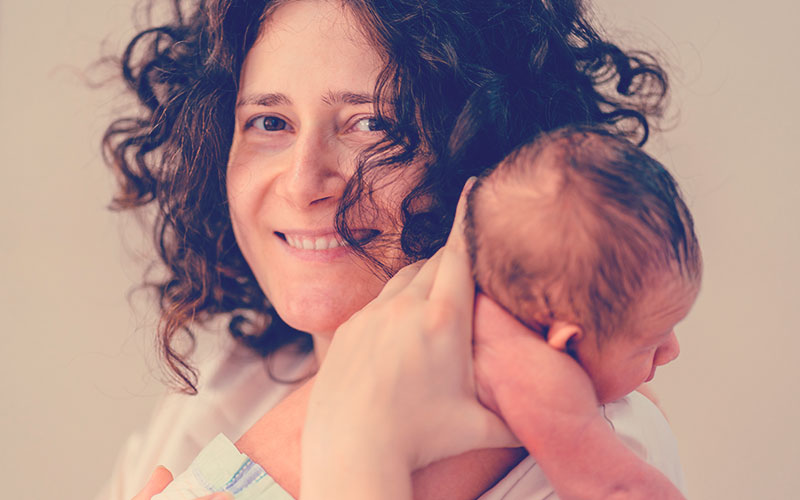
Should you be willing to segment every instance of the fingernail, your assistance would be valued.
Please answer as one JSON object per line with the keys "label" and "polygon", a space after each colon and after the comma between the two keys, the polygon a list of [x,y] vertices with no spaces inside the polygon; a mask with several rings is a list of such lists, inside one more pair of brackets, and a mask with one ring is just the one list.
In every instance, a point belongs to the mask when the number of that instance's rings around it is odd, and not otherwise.
{"label": "fingernail", "polygon": [[474,176],[470,176],[467,180],[462,190],[462,195],[467,195],[472,189],[474,185],[477,181],[478,177]]}

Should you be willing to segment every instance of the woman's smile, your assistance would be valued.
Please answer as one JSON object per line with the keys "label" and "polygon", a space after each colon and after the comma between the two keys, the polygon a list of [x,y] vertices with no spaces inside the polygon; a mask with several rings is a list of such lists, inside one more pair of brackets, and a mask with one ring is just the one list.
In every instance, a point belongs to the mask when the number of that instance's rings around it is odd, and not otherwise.
{"label": "woman's smile", "polygon": [[[331,262],[352,253],[350,245],[333,230],[298,230],[276,231],[274,233],[289,254],[301,260],[312,262]],[[381,232],[374,230],[352,230],[353,236],[360,241],[372,239]]]}

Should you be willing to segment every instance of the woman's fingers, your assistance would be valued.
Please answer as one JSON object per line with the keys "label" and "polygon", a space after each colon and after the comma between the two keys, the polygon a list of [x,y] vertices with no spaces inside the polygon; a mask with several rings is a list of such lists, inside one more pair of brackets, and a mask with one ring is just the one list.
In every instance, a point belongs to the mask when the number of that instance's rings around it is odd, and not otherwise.
{"label": "woman's fingers", "polygon": [[462,190],[457,207],[453,227],[449,236],[447,244],[457,249],[466,252],[466,241],[464,235],[464,227],[466,220],[467,203],[468,197],[477,179],[476,177],[471,177],[465,184]]}
{"label": "woman's fingers", "polygon": [[[388,300],[403,291],[425,298],[431,296],[432,288],[437,280],[447,281],[452,279],[454,282],[441,286],[436,294],[449,297],[454,289],[459,292],[457,297],[472,300],[473,285],[463,233],[463,226],[466,209],[466,198],[475,180],[471,178],[465,185],[459,201],[453,226],[446,245],[440,249],[429,259],[410,264],[398,271],[386,285],[376,300]],[[447,268],[442,275],[440,269],[445,253],[453,253],[448,258]]]}
{"label": "woman's fingers", "polygon": [[375,304],[389,301],[401,292],[408,293],[424,298],[427,298],[431,283],[438,267],[442,251],[440,248],[431,258],[418,261],[401,268],[386,284],[378,296],[370,303]]}
{"label": "woman's fingers", "polygon": [[427,299],[434,279],[439,268],[444,250],[441,247],[422,267],[417,274],[408,284],[405,291],[423,299]]}
{"label": "woman's fingers", "polygon": [[410,264],[400,269],[385,285],[381,292],[372,302],[375,303],[385,301],[392,298],[407,287],[408,285],[422,269],[430,259],[424,259]]}
{"label": "woman's fingers", "polygon": [[150,500],[155,495],[161,492],[173,479],[173,477],[169,470],[162,466],[158,466],[151,475],[144,487],[132,500]]}
{"label": "woman's fingers", "polygon": [[460,197],[452,230],[442,253],[441,259],[430,290],[429,299],[436,301],[441,300],[449,302],[456,308],[458,313],[471,319],[474,294],[474,283],[471,272],[469,258],[463,233],[467,196],[475,181],[472,177],[465,185]]}
{"label": "woman's fingers", "polygon": [[[425,262],[404,268],[387,284],[379,297],[338,328],[315,380],[303,433],[303,464],[305,477],[317,477],[313,471],[325,475],[332,460],[369,453],[374,463],[382,462],[382,456],[401,468],[416,468],[436,460],[471,449],[512,445],[516,443],[501,419],[482,406],[476,398],[473,371],[471,330],[474,287],[463,232],[466,196],[471,184],[465,186],[458,208],[453,230],[446,246]],[[305,480],[301,487],[320,488]],[[360,429],[354,437],[353,428]]]}

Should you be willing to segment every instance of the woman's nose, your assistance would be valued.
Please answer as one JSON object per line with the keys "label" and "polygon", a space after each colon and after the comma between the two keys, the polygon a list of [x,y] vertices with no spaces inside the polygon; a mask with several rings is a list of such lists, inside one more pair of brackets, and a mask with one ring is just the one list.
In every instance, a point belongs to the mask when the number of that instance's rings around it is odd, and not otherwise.
{"label": "woman's nose", "polygon": [[680,348],[674,330],[670,335],[666,342],[657,349],[654,360],[654,365],[659,366],[664,365],[672,361],[677,358],[680,352]]}
{"label": "woman's nose", "polygon": [[312,130],[298,135],[290,151],[287,167],[284,171],[278,188],[281,195],[296,208],[301,209],[327,202],[337,203],[341,196],[346,182],[334,144],[321,133]]}

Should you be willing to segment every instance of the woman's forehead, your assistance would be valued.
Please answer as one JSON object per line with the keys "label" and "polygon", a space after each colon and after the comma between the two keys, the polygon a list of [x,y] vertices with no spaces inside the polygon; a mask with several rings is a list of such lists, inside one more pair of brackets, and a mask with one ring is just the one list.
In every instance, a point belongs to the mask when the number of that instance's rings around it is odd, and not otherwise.
{"label": "woman's forehead", "polygon": [[271,12],[262,29],[262,33],[248,53],[242,68],[241,93],[270,91],[290,94],[313,89],[315,93],[348,91],[360,93],[371,92],[378,74],[382,67],[381,57],[354,25],[355,20],[340,3],[323,0],[295,0],[281,5]]}
{"label": "woman's forehead", "polygon": [[345,41],[364,51],[375,51],[365,35],[359,21],[353,14],[352,8],[339,1],[329,0],[284,0],[278,2],[268,9],[259,30],[258,42],[264,39],[273,43],[275,49],[286,49],[285,42],[297,43],[297,37],[306,37],[320,44],[317,48],[322,48],[329,43],[337,44]]}

